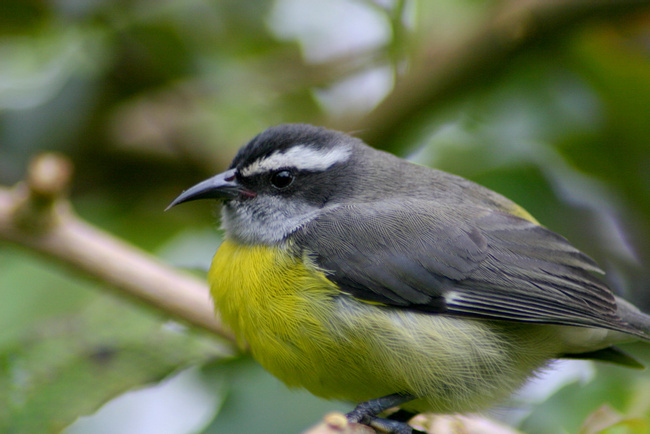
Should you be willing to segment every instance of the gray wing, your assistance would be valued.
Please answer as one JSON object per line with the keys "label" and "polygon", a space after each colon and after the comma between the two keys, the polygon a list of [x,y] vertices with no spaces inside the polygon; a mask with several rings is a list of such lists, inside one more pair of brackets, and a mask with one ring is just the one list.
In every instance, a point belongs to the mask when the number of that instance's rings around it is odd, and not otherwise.
{"label": "gray wing", "polygon": [[616,316],[616,302],[611,290],[592,273],[602,273],[594,261],[573,247],[562,237],[532,222],[509,214],[476,207],[448,207],[423,201],[414,200],[398,205],[390,201],[340,207],[324,213],[296,234],[310,256],[342,290],[358,299],[422,311],[531,322],[602,327],[632,333],[637,332]]}

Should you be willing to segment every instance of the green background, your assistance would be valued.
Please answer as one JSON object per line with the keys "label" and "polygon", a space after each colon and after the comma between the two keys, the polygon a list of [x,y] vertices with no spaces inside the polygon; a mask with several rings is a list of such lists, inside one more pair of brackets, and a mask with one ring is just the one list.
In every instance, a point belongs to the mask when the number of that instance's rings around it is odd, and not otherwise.
{"label": "green background", "polygon": [[[283,122],[306,122],[353,131],[374,145],[412,160],[470,178],[517,201],[545,224],[601,263],[611,287],[650,312],[650,8],[632,0],[612,9],[594,7],[581,15],[558,7],[558,13],[508,24],[508,19],[537,2],[456,0],[423,1],[119,0],[3,0],[0,4],[0,184],[8,188],[23,179],[29,159],[43,151],[59,151],[71,159],[76,169],[69,198],[81,218],[171,263],[202,276],[220,240],[217,217],[208,203],[192,203],[166,213],[162,211],[180,191],[225,168],[238,148],[263,128]],[[0,432],[57,432],[127,391],[147,390],[154,395],[176,383],[185,385],[179,396],[202,403],[202,413],[180,428],[170,422],[156,432],[296,432],[318,422],[328,411],[350,409],[348,404],[327,402],[287,389],[246,357],[235,357],[217,338],[172,322],[155,310],[116,295],[105,285],[0,238]],[[650,414],[650,374],[598,364],[593,375],[581,382],[574,378],[544,402],[511,402],[493,412],[529,433],[576,432],[588,416],[607,403],[629,420],[610,432],[645,432]],[[120,432],[135,432],[137,415],[119,411],[96,422],[86,417],[68,430],[73,433],[96,432],[110,420]],[[136,405],[136,413],[160,421],[174,414],[173,407]],[[635,345],[628,350],[650,365],[649,346]],[[493,41],[472,38],[491,27],[504,31]],[[440,65],[451,65],[451,73],[440,80]],[[510,407],[525,407],[524,415],[510,416]],[[471,62],[453,56],[468,52]]]}

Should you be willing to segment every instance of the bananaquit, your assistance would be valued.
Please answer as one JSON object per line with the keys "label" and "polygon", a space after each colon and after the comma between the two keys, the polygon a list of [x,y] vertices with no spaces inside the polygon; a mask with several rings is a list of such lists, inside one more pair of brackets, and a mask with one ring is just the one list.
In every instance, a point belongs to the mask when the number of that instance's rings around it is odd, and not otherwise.
{"label": "bananaquit", "polygon": [[[650,317],[617,296],[595,275],[602,273],[597,264],[558,235],[540,225],[529,213],[503,196],[457,176],[417,165],[371,148],[358,139],[339,132],[302,124],[285,124],[262,131],[238,152],[229,169],[184,191],[170,206],[197,199],[216,199],[222,203],[222,224],[226,237],[214,257],[208,278],[216,308],[241,341],[247,342],[256,360],[288,386],[304,388],[319,397],[362,402],[346,416],[350,421],[363,423],[388,432],[411,433],[403,415],[427,411],[442,413],[477,411],[502,401],[551,359],[566,357],[603,360],[639,368],[639,363],[613,346],[626,340],[650,340]],[[392,419],[377,416],[395,405],[403,409]]]}

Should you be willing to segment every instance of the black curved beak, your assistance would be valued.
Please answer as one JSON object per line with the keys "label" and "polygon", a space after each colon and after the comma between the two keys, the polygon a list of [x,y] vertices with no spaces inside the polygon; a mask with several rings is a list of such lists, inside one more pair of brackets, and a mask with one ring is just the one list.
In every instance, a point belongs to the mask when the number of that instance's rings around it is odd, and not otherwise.
{"label": "black curved beak", "polygon": [[165,210],[166,211],[175,206],[182,203],[202,199],[209,199],[224,200],[236,197],[243,191],[236,179],[236,169],[231,169],[199,183],[186,190],[173,200]]}

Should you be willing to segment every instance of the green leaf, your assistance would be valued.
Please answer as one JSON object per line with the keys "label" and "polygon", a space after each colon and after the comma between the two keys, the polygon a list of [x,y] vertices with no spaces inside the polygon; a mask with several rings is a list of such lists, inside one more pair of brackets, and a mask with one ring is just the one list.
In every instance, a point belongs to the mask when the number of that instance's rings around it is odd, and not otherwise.
{"label": "green leaf", "polygon": [[0,431],[10,433],[26,433],[59,431],[79,417],[94,411],[109,399],[134,387],[158,381],[183,368],[224,354],[214,340],[197,335],[179,326],[166,325],[161,320],[126,301],[106,296],[87,305],[76,314],[52,318],[36,324],[11,344],[0,348]]}

